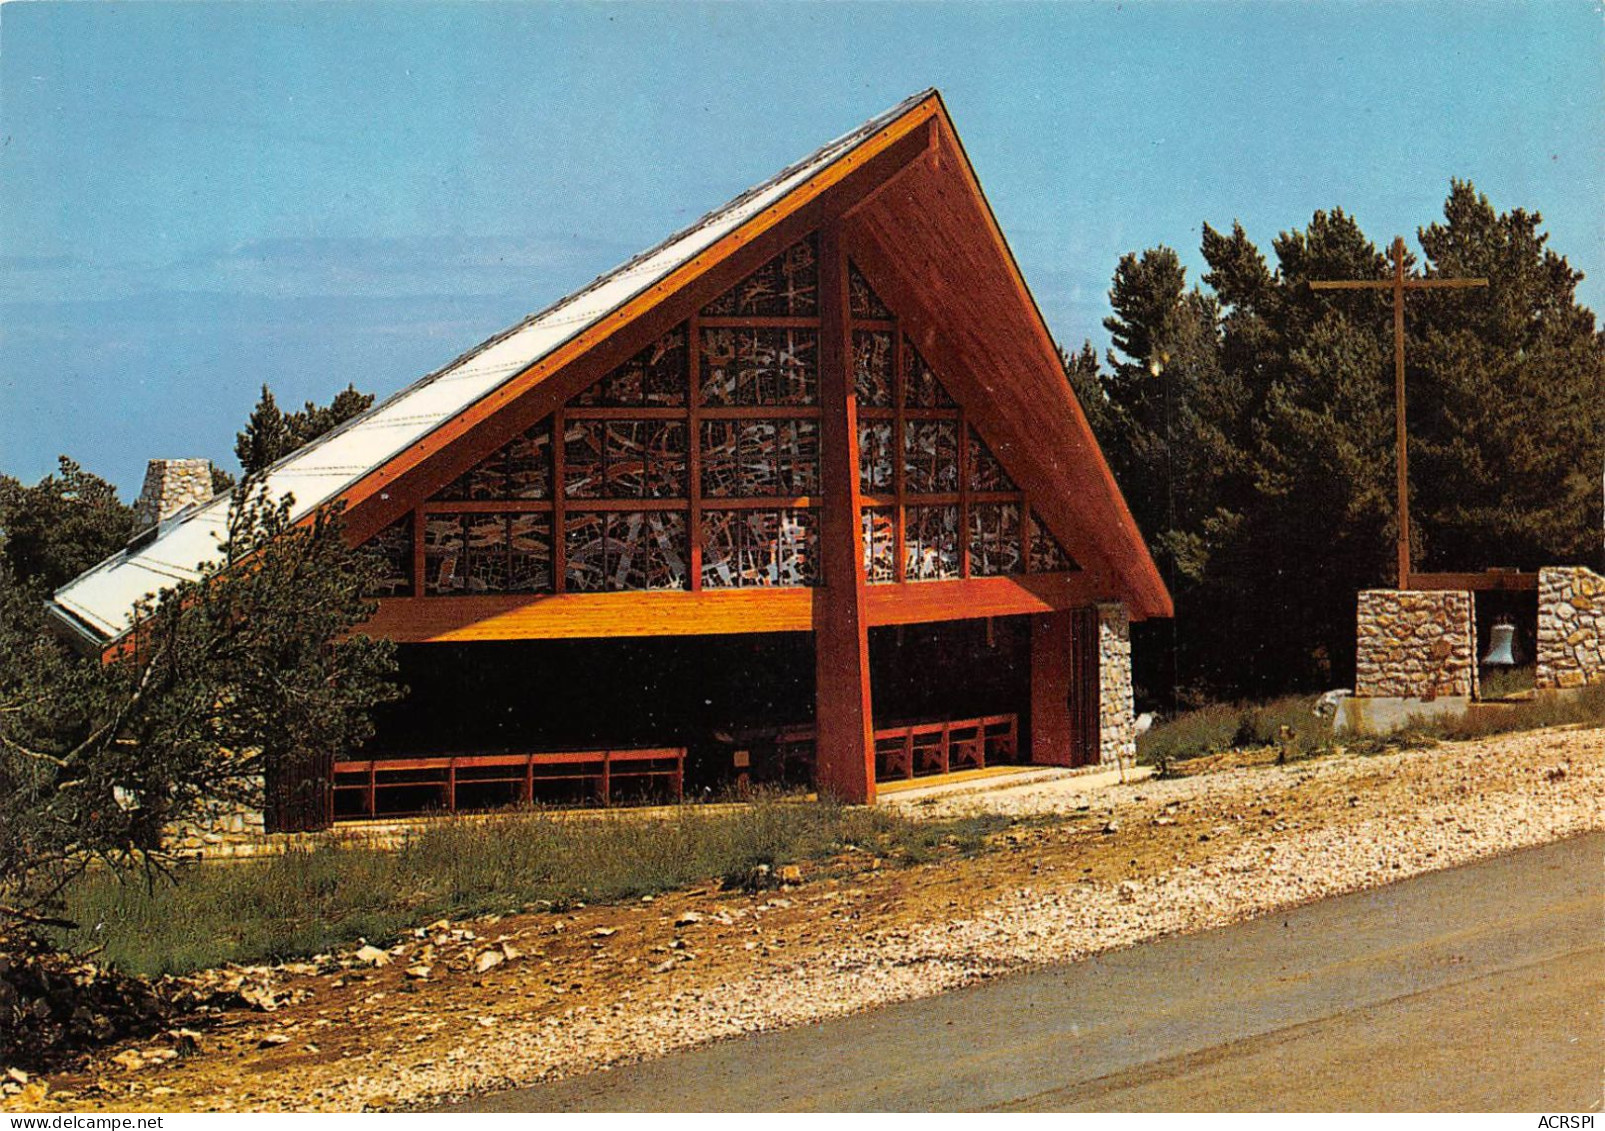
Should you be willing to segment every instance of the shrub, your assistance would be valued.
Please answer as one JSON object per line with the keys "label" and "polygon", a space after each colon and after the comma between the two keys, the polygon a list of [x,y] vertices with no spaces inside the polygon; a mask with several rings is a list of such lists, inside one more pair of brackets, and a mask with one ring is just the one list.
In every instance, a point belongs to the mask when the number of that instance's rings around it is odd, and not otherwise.
{"label": "shrub", "polygon": [[1308,696],[1289,696],[1259,704],[1215,704],[1182,714],[1156,725],[1138,738],[1138,762],[1160,766],[1179,761],[1240,748],[1282,746],[1291,758],[1330,746],[1332,738],[1332,721],[1314,714],[1314,700]]}

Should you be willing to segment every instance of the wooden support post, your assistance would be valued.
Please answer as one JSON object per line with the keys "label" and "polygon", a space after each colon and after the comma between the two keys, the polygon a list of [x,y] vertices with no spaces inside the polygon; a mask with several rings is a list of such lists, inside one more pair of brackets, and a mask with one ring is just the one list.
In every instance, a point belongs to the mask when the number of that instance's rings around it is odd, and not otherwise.
{"label": "wooden support post", "polygon": [[824,499],[820,523],[821,588],[812,605],[816,661],[815,780],[820,791],[857,804],[875,801],[875,766],[862,540],[856,401],[854,393],[848,306],[848,267],[839,224],[832,221],[820,234],[821,326],[819,364],[821,415],[821,476]]}
{"label": "wooden support post", "polygon": [[411,596],[421,597],[426,595],[425,576],[427,561],[425,549],[425,529],[426,515],[423,507],[419,506],[412,512],[413,538],[413,581]]}
{"label": "wooden support post", "polygon": [[703,506],[701,420],[702,385],[700,374],[701,323],[698,317],[692,316],[687,323],[687,357],[688,371],[687,402],[687,496],[689,500],[688,555],[688,590],[695,592],[702,591],[702,572],[704,552],[702,510]]}
{"label": "wooden support post", "polygon": [[959,525],[958,534],[960,561],[960,576],[965,579],[972,576],[970,527],[971,495],[971,482],[968,436],[969,424],[967,415],[961,405],[956,426],[957,430],[959,485]]}
{"label": "wooden support post", "polygon": [[553,500],[551,553],[553,592],[560,595],[566,591],[566,430],[567,424],[564,411],[560,407],[552,416],[552,473],[553,477],[551,495]]}
{"label": "wooden support post", "polygon": [[[901,323],[897,322],[894,339],[893,384],[893,400],[895,411],[893,426],[893,467],[896,504],[894,508],[894,581],[900,584],[907,581],[906,542],[906,519],[907,515],[905,433],[906,384],[904,374],[906,344]],[[899,627],[898,646],[902,645],[901,625]]]}
{"label": "wooden support post", "polygon": [[1034,615],[1031,622],[1031,656],[1030,679],[1031,711],[1031,763],[1036,764],[1067,766],[1074,764],[1073,724],[1070,703],[1073,673],[1072,650],[1072,610],[1062,610]]}

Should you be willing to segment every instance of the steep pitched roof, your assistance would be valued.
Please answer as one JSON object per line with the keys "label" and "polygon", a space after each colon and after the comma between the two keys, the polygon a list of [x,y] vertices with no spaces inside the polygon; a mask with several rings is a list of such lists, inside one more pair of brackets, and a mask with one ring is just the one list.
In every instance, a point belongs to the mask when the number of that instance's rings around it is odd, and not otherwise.
{"label": "steep pitched roof", "polygon": [[[266,476],[269,490],[277,496],[293,495],[297,519],[351,492],[406,452],[423,450],[434,433],[510,395],[531,369],[569,344],[606,329],[610,320],[726,242],[827,190],[834,176],[900,125],[936,117],[951,132],[937,93],[930,89],[908,99],[744,193],[667,240],[515,326],[495,336],[274,465]],[[121,635],[138,598],[179,580],[195,578],[200,564],[213,558],[226,527],[228,499],[221,497],[163,522],[152,540],[116,554],[58,590],[52,606],[64,622],[97,644]],[[1106,556],[1119,563],[1140,615],[1169,615],[1169,599],[1068,386],[1060,390],[1072,452],[1096,464],[1104,514],[1112,516],[1119,552]],[[1004,255],[1043,341],[1052,342],[1004,244]]]}

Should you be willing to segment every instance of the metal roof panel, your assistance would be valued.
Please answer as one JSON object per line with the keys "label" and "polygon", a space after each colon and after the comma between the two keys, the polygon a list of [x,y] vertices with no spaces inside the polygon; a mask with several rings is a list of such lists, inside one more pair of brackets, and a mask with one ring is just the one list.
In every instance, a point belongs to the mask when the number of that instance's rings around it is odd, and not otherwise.
{"label": "metal roof panel", "polygon": [[[930,90],[919,93],[832,142],[589,285],[483,343],[282,460],[268,471],[267,486],[274,498],[293,495],[293,517],[301,519],[361,478],[654,284],[852,150],[856,145],[930,96]],[[126,630],[135,604],[142,597],[181,578],[194,578],[201,563],[215,558],[225,525],[229,499],[225,494],[162,525],[155,540],[137,549],[118,553],[56,591],[53,601],[80,621],[112,638]]]}

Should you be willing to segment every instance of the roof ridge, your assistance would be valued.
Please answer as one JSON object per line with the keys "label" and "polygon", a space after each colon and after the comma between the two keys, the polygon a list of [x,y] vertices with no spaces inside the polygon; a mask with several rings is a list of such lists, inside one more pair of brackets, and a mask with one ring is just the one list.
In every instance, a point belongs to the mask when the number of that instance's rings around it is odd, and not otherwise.
{"label": "roof ridge", "polygon": [[928,87],[814,150],[763,181],[744,190],[736,196],[617,266],[595,277],[591,281],[519,320],[381,400],[377,401],[367,409],[277,460],[265,470],[270,472],[286,462],[331,440],[359,422],[379,412],[396,400],[430,384],[501,342],[629,272],[632,268],[707,227],[725,215],[821,159],[834,148],[856,143],[937,92],[936,87]]}
{"label": "roof ridge", "polygon": [[[662,254],[807,169],[822,162],[838,160],[862,142],[938,92],[933,86],[910,96],[815,149],[619,265],[493,335],[302,446],[276,460],[260,473],[263,482],[368,422],[398,402],[423,390],[504,342],[623,277],[647,261]],[[534,357],[519,363],[503,377],[375,461],[369,469],[382,465],[408,446],[422,440],[459,413],[493,393],[516,374],[637,297],[652,284],[650,280],[595,315],[584,318]],[[147,546],[134,553],[124,547],[55,590],[50,604],[80,624],[91,623],[96,616],[89,606],[73,601],[67,593],[92,577],[141,557]],[[229,502],[232,491],[194,507],[168,530],[161,530],[151,547]],[[368,472],[364,471],[342,481],[339,487],[304,505],[310,510],[323,504]],[[295,492],[287,490],[283,494],[293,498]]]}

